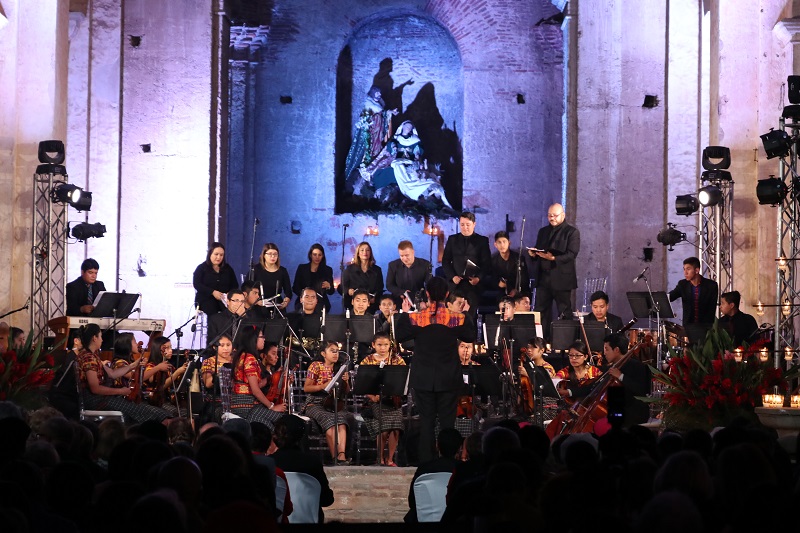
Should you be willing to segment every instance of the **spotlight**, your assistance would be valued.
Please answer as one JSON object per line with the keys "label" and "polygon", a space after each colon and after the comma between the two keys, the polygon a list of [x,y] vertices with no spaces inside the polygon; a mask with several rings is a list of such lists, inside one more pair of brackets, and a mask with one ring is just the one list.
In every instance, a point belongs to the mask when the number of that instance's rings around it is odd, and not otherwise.
{"label": "spotlight", "polygon": [[61,165],[65,159],[65,150],[64,143],[59,140],[47,140],[45,141],[41,141],[38,146],[38,158],[40,163],[55,165]]}
{"label": "spotlight", "polygon": [[718,204],[722,198],[722,192],[718,186],[710,185],[700,189],[698,192],[698,200],[701,205],[705,207],[712,207]]}
{"label": "spotlight", "polygon": [[704,181],[718,182],[721,181],[732,181],[732,177],[730,172],[723,170],[707,170],[702,173],[701,178]]}
{"label": "spotlight", "polygon": [[760,136],[768,159],[776,157],[783,157],[788,155],[793,143],[791,138],[784,130],[769,130],[771,131]]}
{"label": "spotlight", "polygon": [[675,224],[668,223],[668,227],[660,231],[657,236],[657,241],[665,246],[668,246],[670,251],[674,250],[674,245],[678,244],[681,242],[686,241],[686,234],[675,229]]}
{"label": "spotlight", "polygon": [[99,223],[90,224],[85,222],[78,224],[72,228],[71,233],[73,237],[80,241],[84,241],[91,237],[98,238],[103,237],[106,232],[106,227]]}
{"label": "spotlight", "polygon": [[85,191],[78,186],[62,182],[55,185],[51,192],[51,197],[54,202],[68,204],[80,211],[90,211],[92,203],[92,193]]}
{"label": "spotlight", "polygon": [[696,196],[688,194],[690,195],[677,195],[675,202],[676,215],[688,216],[694,213],[699,209],[699,205]]}
{"label": "spotlight", "polygon": [[776,206],[782,203],[786,196],[788,191],[786,186],[783,181],[771,175],[770,177],[762,180],[758,180],[756,190],[756,194],[760,205],[769,205]]}

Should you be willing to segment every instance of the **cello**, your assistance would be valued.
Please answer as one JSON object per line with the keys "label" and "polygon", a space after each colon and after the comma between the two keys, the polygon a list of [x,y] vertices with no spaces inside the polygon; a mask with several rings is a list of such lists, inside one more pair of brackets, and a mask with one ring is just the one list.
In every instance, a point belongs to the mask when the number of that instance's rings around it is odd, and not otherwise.
{"label": "cello", "polygon": [[[552,439],[559,435],[592,432],[595,422],[607,416],[608,412],[607,405],[607,387],[620,383],[607,371],[602,375],[596,378],[593,389],[586,397],[576,402],[569,408],[561,410],[548,426],[545,433]],[[635,345],[609,367],[609,370],[613,368],[619,369],[644,347],[649,345],[651,341],[646,340]]]}

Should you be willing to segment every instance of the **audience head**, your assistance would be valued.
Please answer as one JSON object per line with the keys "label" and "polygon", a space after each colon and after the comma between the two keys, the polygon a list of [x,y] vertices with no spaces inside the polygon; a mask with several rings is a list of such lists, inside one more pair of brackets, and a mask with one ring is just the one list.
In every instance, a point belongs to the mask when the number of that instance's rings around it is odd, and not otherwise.
{"label": "audience head", "polygon": [[285,448],[297,446],[302,439],[305,432],[305,421],[294,415],[285,415],[275,422],[273,439],[278,448]]}

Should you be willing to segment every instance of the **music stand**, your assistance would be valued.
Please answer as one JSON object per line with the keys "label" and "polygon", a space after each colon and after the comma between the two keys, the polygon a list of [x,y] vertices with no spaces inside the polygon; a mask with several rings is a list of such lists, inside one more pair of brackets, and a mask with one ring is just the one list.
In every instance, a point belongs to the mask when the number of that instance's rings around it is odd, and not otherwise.
{"label": "music stand", "polygon": [[568,350],[571,345],[578,339],[578,324],[576,321],[567,319],[553,321],[551,324],[552,349],[558,351],[563,351]]}
{"label": "music stand", "polygon": [[502,395],[502,388],[500,379],[501,373],[499,368],[493,365],[467,365],[462,367],[462,373],[469,376],[470,383],[469,384],[473,389],[473,396],[498,396]]}
{"label": "music stand", "polygon": [[359,395],[403,396],[407,394],[406,385],[410,367],[406,365],[384,365],[381,369],[381,365],[365,365],[361,364],[358,369],[358,373],[353,393]]}
{"label": "music stand", "polygon": [[88,316],[100,318],[104,317],[125,318],[131,314],[140,296],[138,293],[127,293],[123,292],[119,293],[106,291],[100,291],[93,303],[94,308]]}
{"label": "music stand", "polygon": [[327,315],[326,318],[324,328],[322,331],[325,339],[336,342],[345,343],[347,339],[346,331],[347,329],[347,319],[343,316],[335,316]]}
{"label": "music stand", "polygon": [[[500,341],[508,336],[508,328],[510,324],[509,322],[501,322],[500,315],[493,314],[485,315],[484,325],[486,336],[484,343],[489,351],[500,349],[498,345]],[[498,335],[498,327],[501,329]]]}
{"label": "music stand", "polygon": [[628,291],[626,295],[634,317],[639,318],[651,318],[656,316],[656,309],[654,302],[658,305],[658,310],[661,319],[675,318],[667,293],[664,291],[657,291],[652,293],[652,299],[650,293],[646,291]]}
{"label": "music stand", "polygon": [[592,321],[584,323],[584,328],[591,350],[596,352],[598,351],[602,352],[603,348],[604,340],[608,333],[604,322]]}
{"label": "music stand", "polygon": [[373,340],[375,333],[375,320],[373,316],[352,316],[351,314],[350,321],[351,341],[370,344]]}
{"label": "music stand", "polygon": [[511,335],[517,347],[517,352],[521,348],[526,346],[531,339],[539,336],[536,326],[527,325],[523,326],[516,325],[512,325],[511,330]]}
{"label": "music stand", "polygon": [[273,319],[265,322],[263,328],[265,341],[269,343],[279,344],[283,341],[288,319]]}

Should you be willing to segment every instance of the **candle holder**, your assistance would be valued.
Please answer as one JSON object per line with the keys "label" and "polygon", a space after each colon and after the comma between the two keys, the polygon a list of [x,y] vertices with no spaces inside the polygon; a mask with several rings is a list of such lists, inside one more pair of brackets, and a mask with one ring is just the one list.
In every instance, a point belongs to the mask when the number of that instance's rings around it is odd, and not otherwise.
{"label": "candle holder", "polygon": [[[769,408],[779,408],[783,407],[784,401],[783,395],[779,394],[762,394],[762,403],[764,407]],[[798,405],[800,406],[800,402]]]}
{"label": "candle holder", "polygon": [[735,362],[739,363],[742,362],[743,356],[743,352],[741,348],[736,348],[734,351],[734,358]]}
{"label": "candle holder", "polygon": [[794,394],[790,396],[790,407],[795,408],[800,408],[800,394],[794,395]]}

